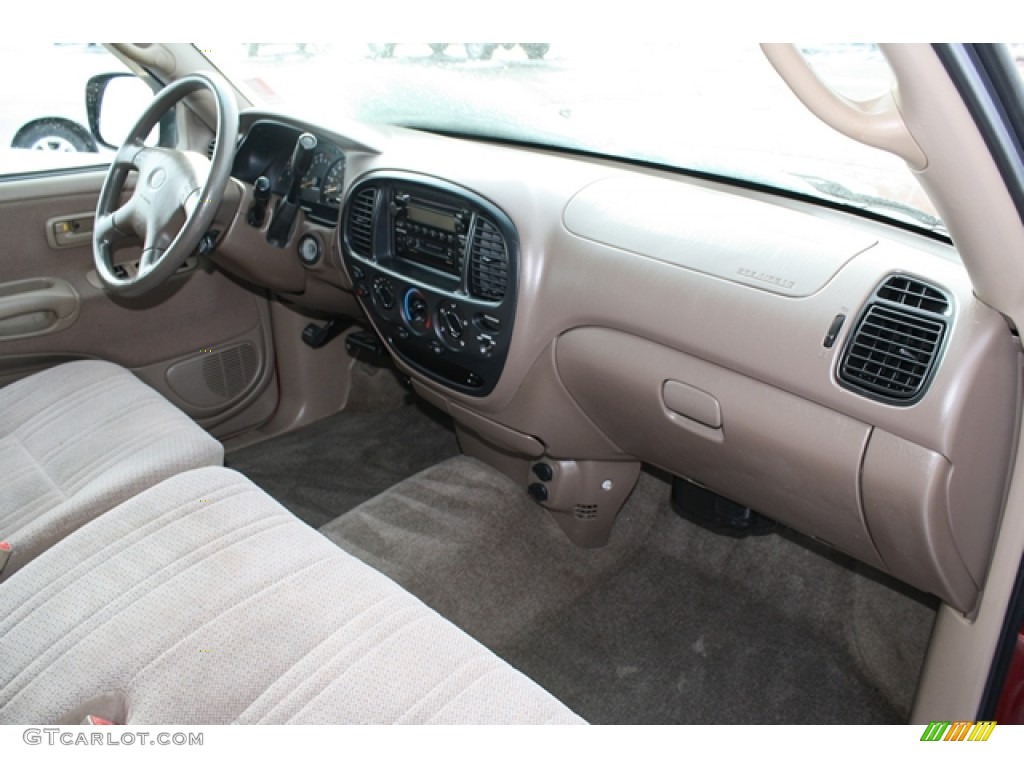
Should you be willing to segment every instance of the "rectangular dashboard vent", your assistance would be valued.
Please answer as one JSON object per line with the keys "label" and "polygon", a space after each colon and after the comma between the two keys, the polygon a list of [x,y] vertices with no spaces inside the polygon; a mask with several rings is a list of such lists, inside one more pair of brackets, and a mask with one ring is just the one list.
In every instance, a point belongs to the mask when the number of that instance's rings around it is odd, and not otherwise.
{"label": "rectangular dashboard vent", "polygon": [[950,307],[949,299],[939,290],[919,280],[905,276],[892,276],[884,282],[877,292],[877,296],[884,300],[921,310],[932,314],[943,315],[949,311]]}
{"label": "rectangular dashboard vent", "polygon": [[852,335],[840,366],[840,379],[853,388],[880,398],[904,402],[913,400],[921,395],[933,371],[946,328],[945,321],[925,317],[915,312],[876,303],[871,305]]}
{"label": "rectangular dashboard vent", "polygon": [[373,222],[377,196],[377,188],[370,187],[360,191],[353,201],[349,210],[346,232],[349,247],[357,255],[366,259],[373,259]]}
{"label": "rectangular dashboard vent", "polygon": [[469,291],[471,295],[487,300],[499,301],[505,297],[508,283],[508,254],[505,241],[497,226],[478,216],[469,249]]}

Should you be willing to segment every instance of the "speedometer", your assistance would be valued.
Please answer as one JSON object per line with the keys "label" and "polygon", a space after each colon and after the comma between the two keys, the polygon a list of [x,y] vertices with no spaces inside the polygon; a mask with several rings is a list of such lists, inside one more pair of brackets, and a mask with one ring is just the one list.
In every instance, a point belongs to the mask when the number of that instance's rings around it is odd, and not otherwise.
{"label": "speedometer", "polygon": [[333,159],[333,154],[328,151],[320,151],[315,154],[308,172],[303,178],[300,185],[300,196],[302,201],[308,203],[318,202],[321,198],[321,190],[324,184],[324,178]]}
{"label": "speedometer", "polygon": [[345,166],[345,159],[343,155],[329,167],[323,177],[320,189],[320,200],[322,204],[332,206],[339,206],[343,186]]}

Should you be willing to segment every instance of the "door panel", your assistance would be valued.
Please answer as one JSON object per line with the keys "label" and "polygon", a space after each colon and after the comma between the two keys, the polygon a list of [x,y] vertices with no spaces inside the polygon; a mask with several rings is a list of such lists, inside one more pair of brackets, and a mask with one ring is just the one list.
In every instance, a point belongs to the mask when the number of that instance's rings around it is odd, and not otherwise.
{"label": "door panel", "polygon": [[57,332],[71,326],[77,319],[81,303],[77,293],[67,281],[57,278],[33,278],[0,284],[0,340],[12,340]]}
{"label": "door panel", "polygon": [[0,384],[52,364],[83,357],[107,359],[130,368],[217,435],[243,431],[267,420],[276,406],[277,389],[268,306],[263,294],[216,269],[206,259],[190,259],[185,270],[151,295],[134,299],[108,296],[98,285],[93,272],[91,238],[55,238],[55,226],[64,221],[77,222],[80,228],[91,228],[91,221],[82,221],[81,212],[94,210],[104,174],[96,170],[19,180],[0,180]]}

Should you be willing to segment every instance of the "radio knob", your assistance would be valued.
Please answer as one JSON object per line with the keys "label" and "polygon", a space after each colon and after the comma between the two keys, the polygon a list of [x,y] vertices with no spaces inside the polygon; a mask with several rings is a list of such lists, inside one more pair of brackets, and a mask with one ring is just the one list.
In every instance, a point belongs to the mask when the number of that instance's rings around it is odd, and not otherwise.
{"label": "radio knob", "polygon": [[396,194],[393,200],[389,205],[389,209],[392,215],[399,215],[405,211],[410,201],[410,196],[407,194],[401,193],[403,194]]}

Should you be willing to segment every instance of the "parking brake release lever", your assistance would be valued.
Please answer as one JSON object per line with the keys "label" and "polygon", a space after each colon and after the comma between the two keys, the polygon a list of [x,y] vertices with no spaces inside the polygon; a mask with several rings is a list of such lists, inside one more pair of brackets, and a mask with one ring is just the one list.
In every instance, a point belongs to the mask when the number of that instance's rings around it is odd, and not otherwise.
{"label": "parking brake release lever", "polygon": [[311,167],[317,145],[317,138],[312,133],[302,133],[298,138],[291,157],[290,166],[291,171],[287,194],[280,200],[275,208],[267,234],[267,240],[270,244],[284,248],[291,234],[299,207],[299,198],[302,180]]}

